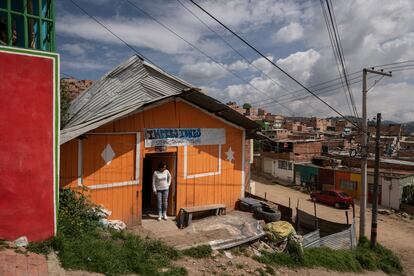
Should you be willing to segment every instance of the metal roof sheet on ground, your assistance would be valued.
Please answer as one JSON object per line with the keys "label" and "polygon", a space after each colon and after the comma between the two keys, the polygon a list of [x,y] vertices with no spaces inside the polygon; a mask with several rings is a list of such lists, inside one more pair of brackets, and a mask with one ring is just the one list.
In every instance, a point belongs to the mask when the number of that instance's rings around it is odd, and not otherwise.
{"label": "metal roof sheet on ground", "polygon": [[261,126],[246,117],[233,110],[226,105],[203,93],[196,89],[190,84],[174,76],[169,74],[157,67],[144,61],[139,56],[133,56],[105,75],[71,103],[69,111],[69,120],[65,127],[61,132],[61,144],[67,143],[66,142],[116,119],[118,119],[137,111],[144,106],[151,104],[170,97],[180,97],[230,122],[240,126],[246,129],[257,129]]}

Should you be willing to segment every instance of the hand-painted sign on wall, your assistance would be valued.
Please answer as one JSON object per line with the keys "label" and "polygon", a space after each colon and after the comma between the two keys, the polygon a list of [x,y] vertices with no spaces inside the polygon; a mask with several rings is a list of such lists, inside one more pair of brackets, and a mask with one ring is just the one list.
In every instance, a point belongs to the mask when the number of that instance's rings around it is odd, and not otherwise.
{"label": "hand-painted sign on wall", "polygon": [[155,128],[153,129],[145,129],[145,147],[172,146],[197,145],[208,145],[225,144],[225,128]]}
{"label": "hand-painted sign on wall", "polygon": [[59,141],[59,54],[0,46],[0,169],[0,174],[2,178],[0,184],[0,238],[13,240],[21,236],[26,236],[31,241],[38,241],[50,238],[55,234],[58,197]]}

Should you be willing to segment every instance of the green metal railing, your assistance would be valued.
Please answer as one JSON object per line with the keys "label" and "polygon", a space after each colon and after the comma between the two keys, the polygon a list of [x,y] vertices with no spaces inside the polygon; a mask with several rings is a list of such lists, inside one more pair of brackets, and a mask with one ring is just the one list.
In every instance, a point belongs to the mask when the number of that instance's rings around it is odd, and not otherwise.
{"label": "green metal railing", "polygon": [[55,52],[55,25],[54,0],[0,0],[0,18],[1,22],[6,28],[6,38],[2,42],[7,45],[12,46],[42,50]]}

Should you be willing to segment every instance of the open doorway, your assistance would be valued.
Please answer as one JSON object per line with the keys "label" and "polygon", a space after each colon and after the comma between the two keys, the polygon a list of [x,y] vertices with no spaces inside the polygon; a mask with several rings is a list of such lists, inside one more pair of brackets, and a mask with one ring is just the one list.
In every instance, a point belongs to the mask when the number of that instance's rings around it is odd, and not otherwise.
{"label": "open doorway", "polygon": [[175,216],[176,212],[176,153],[154,153],[152,154],[146,154],[144,159],[143,170],[143,178],[142,203],[143,217],[153,214],[157,213],[157,196],[153,193],[152,184],[152,177],[153,173],[158,167],[159,163],[163,161],[167,164],[167,168],[171,175],[171,183],[169,191],[168,203],[167,216]]}

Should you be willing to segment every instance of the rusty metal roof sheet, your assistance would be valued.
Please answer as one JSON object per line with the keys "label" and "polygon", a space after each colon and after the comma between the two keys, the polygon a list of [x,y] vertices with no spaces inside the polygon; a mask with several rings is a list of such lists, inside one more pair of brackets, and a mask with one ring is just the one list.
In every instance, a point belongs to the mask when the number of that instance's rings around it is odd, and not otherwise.
{"label": "rusty metal roof sheet", "polygon": [[260,126],[243,115],[233,110],[226,105],[201,92],[190,84],[178,78],[143,60],[137,56],[133,56],[126,61],[105,75],[71,103],[69,111],[69,120],[65,127],[61,132],[60,143],[62,144],[81,135],[116,119],[126,116],[131,113],[135,112],[145,105],[154,103],[169,97],[180,97],[230,122],[240,126],[246,129],[258,129]]}

